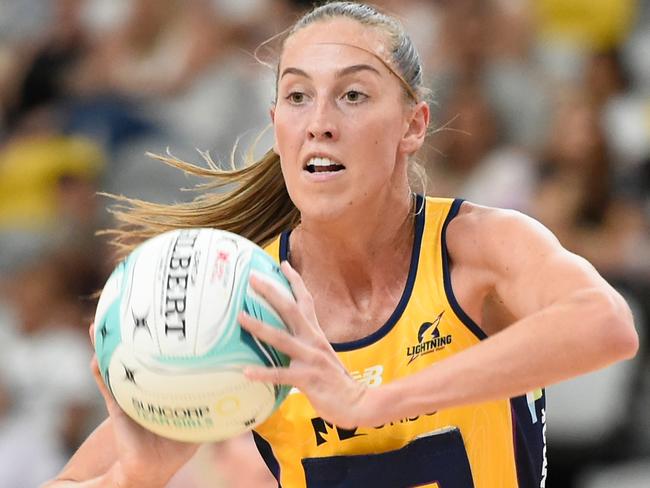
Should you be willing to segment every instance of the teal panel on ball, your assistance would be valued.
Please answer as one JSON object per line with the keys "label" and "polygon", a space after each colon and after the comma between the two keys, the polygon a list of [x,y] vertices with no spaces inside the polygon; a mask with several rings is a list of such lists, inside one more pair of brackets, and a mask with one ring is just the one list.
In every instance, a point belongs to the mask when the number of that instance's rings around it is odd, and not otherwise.
{"label": "teal panel on ball", "polygon": [[100,319],[100,322],[95,324],[95,347],[100,371],[105,382],[110,387],[110,382],[108,376],[108,370],[111,358],[115,350],[121,342],[121,326],[120,311],[125,291],[128,287],[127,281],[132,273],[139,250],[137,250],[132,253],[115,268],[109,279],[110,280],[116,280],[119,291],[118,297],[110,304],[105,313]]}
{"label": "teal panel on ball", "polygon": [[[260,249],[254,249],[251,258],[249,273],[255,271],[272,280],[291,293],[291,288],[288,281],[277,264],[267,253]],[[278,319],[277,314],[267,308],[267,305],[246,294],[243,305],[243,309],[252,316],[274,327],[286,331],[286,327],[282,321]],[[284,367],[288,366],[290,362],[290,358],[283,353],[265,343],[259,341],[259,345],[264,349],[264,352],[257,350],[259,355],[264,357],[269,356],[274,364],[266,365],[274,367]],[[286,385],[275,385],[275,391],[276,397],[275,408],[277,408],[287,396],[290,390],[290,386]],[[243,335],[251,336],[247,332],[242,331]],[[269,363],[265,359],[264,363]]]}
{"label": "teal panel on ball", "polygon": [[[291,288],[289,283],[274,260],[268,254],[261,250],[255,249],[252,253],[249,270],[249,275],[253,270],[272,280],[291,293]],[[243,309],[252,316],[274,327],[282,330],[286,330],[284,323],[280,320],[275,312],[269,309],[267,305],[246,294],[243,305]],[[272,354],[275,364],[285,366],[290,362],[287,356],[273,348],[267,346],[267,350]]]}
{"label": "teal panel on ball", "polygon": [[285,287],[289,291],[291,291],[290,284],[278,265],[267,253],[257,247],[253,251],[250,264],[250,271],[255,270]]}
{"label": "teal panel on ball", "polygon": [[[110,306],[102,319],[100,324],[96,324],[96,345],[97,357],[100,371],[106,384],[110,387],[108,375],[108,371],[111,357],[121,340],[119,328],[120,302],[121,301],[118,297]],[[116,323],[118,327],[113,327]]]}

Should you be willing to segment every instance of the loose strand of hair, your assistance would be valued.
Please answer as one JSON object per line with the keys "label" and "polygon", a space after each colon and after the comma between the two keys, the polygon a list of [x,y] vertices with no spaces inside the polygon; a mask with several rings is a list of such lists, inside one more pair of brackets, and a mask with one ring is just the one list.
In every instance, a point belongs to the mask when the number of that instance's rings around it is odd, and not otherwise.
{"label": "loose strand of hair", "polygon": [[[100,193],[116,203],[109,210],[117,223],[116,228],[103,230],[97,234],[110,237],[118,258],[122,258],[141,242],[158,234],[172,229],[213,227],[239,234],[262,246],[282,231],[299,223],[299,213],[291,201],[285,187],[278,156],[272,151],[268,151],[260,160],[234,170],[221,170],[213,162],[206,168],[192,164],[175,157],[169,153],[165,156],[150,154],[153,158],[191,175],[211,179],[206,183],[198,185],[203,192],[189,202],[166,204],[155,203],[108,193]],[[213,192],[204,192],[207,188]]]}

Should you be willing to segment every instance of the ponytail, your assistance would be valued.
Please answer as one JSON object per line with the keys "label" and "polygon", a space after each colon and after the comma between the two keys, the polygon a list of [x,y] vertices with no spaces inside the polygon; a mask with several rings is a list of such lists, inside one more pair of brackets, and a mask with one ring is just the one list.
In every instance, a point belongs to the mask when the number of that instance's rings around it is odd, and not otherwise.
{"label": "ponytail", "polygon": [[[169,154],[165,156],[152,154],[148,155],[188,174],[211,180],[206,183],[197,185],[192,190],[203,192],[190,202],[167,204],[158,204],[116,195],[103,194],[118,202],[110,210],[117,220],[117,227],[99,233],[112,237],[110,241],[117,249],[118,258],[124,257],[140,243],[149,238],[166,231],[183,228],[216,228],[236,233],[263,247],[282,231],[298,224],[301,216],[288,195],[281,169],[279,156],[270,149],[262,158],[239,169],[234,168],[234,156],[231,160],[233,167],[227,170],[219,169],[207,154],[202,154],[209,167],[203,167],[185,162]],[[247,160],[252,160],[252,151],[248,152]]]}

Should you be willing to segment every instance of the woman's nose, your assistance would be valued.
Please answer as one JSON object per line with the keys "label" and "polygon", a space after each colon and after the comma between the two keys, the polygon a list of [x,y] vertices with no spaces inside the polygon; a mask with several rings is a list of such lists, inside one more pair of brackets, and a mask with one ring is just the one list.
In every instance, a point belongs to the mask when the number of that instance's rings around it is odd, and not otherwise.
{"label": "woman's nose", "polygon": [[335,140],[338,136],[338,130],[335,121],[335,115],[333,112],[333,108],[327,103],[322,103],[317,105],[315,112],[311,121],[308,127],[308,137],[312,140]]}

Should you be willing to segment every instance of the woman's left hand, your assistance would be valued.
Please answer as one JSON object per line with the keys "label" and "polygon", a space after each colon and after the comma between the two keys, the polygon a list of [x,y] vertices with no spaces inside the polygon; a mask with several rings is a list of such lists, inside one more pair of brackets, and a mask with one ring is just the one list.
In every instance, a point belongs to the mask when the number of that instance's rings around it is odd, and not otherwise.
{"label": "woman's left hand", "polygon": [[238,318],[242,327],[258,338],[286,354],[291,358],[290,366],[283,368],[249,367],[245,369],[246,376],[253,380],[294,386],[304,393],[320,416],[326,420],[342,428],[353,428],[362,424],[363,401],[366,396],[366,387],[352,378],[341,363],[320,327],[317,320],[312,297],[298,273],[285,261],[280,265],[292,288],[295,301],[280,292],[272,285],[254,276],[250,279],[251,286],[276,310],[292,333],[272,327],[242,312]]}

